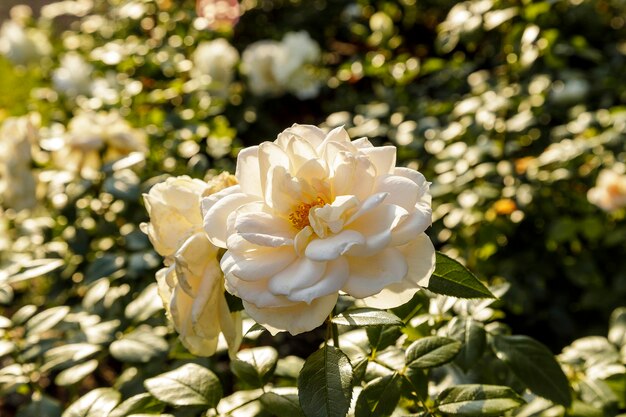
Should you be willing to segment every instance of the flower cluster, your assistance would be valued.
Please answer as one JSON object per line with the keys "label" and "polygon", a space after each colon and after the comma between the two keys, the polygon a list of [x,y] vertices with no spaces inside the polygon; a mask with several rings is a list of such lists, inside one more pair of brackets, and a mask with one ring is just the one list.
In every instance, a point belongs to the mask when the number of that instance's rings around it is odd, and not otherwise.
{"label": "flower cluster", "polygon": [[605,211],[610,212],[615,211],[626,206],[626,176],[623,172],[619,172],[616,166],[612,169],[603,169],[598,176],[595,187],[591,188],[588,192],[587,197],[590,202]]}
{"label": "flower cluster", "polygon": [[[247,313],[273,333],[281,331],[297,334],[317,328],[331,314],[340,294],[348,295],[371,307],[392,308],[407,302],[423,286],[427,285],[435,264],[435,252],[431,242],[424,232],[431,225],[431,202],[428,183],[420,173],[412,169],[396,167],[396,149],[392,146],[374,147],[365,137],[352,141],[344,128],[337,128],[326,134],[316,126],[294,125],[281,133],[275,141],[244,149],[239,153],[236,171],[237,184],[219,190],[213,185],[183,177],[171,179],[155,187],[145,199],[152,222],[145,228],[158,252],[163,255],[169,268],[159,273],[160,287],[177,288],[179,293],[187,288],[186,310],[176,306],[181,302],[173,292],[166,297],[176,326],[184,340],[207,324],[208,317],[201,314],[209,310],[215,314],[223,314],[223,299],[214,300],[218,278],[227,291],[240,298]],[[220,260],[221,272],[217,266],[217,248],[227,249]],[[201,195],[204,230],[197,199]]]}

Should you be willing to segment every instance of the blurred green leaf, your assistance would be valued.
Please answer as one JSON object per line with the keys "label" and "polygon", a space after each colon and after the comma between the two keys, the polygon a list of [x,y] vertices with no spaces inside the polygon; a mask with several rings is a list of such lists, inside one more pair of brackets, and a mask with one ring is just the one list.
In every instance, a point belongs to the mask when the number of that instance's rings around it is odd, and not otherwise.
{"label": "blurred green leaf", "polygon": [[560,366],[549,349],[539,342],[527,336],[516,336],[494,335],[489,338],[492,347],[497,357],[508,365],[514,373],[531,391],[556,403],[568,407],[572,400],[568,381]]}
{"label": "blurred green leaf", "polygon": [[152,283],[147,287],[131,302],[127,306],[124,313],[125,317],[135,322],[141,322],[145,321],[158,311],[163,310],[163,304],[158,293],[158,288],[156,283]]}
{"label": "blurred green leaf", "polygon": [[61,417],[61,405],[59,401],[43,394],[39,399],[35,399],[29,404],[19,409],[15,417]]}
{"label": "blurred green leaf", "polygon": [[157,357],[162,355],[169,350],[169,345],[164,338],[156,334],[150,329],[145,329],[139,328],[130,333],[125,335],[120,339],[113,342],[109,348],[112,356],[123,362],[137,362],[146,363]]}
{"label": "blurred green leaf", "polygon": [[74,384],[78,382],[90,374],[97,369],[98,365],[98,359],[93,359],[79,364],[66,369],[59,373],[55,379],[55,383],[59,386],[66,386]]}
{"label": "blurred green leaf", "polygon": [[70,310],[69,306],[59,306],[50,308],[39,313],[28,320],[25,325],[27,334],[32,335],[36,335],[52,329],[54,327],[66,317]]}
{"label": "blurred green leaf", "polygon": [[210,408],[214,408],[222,397],[222,388],[220,382],[213,372],[197,364],[190,363],[182,366],[172,371],[164,373],[155,377],[145,380],[144,384],[147,390],[156,398],[166,403],[177,406],[198,405],[206,406]]}
{"label": "blurred green leaf", "polygon": [[460,351],[454,361],[466,372],[477,363],[484,353],[487,341],[484,326],[480,323],[470,318],[454,317],[450,322],[448,327],[447,336],[448,336],[463,343]]}
{"label": "blurred green leaf", "polygon": [[300,406],[298,396],[296,395],[280,395],[270,392],[265,392],[259,399],[265,410],[278,417],[295,417],[304,416],[303,412]]}
{"label": "blurred green leaf", "polygon": [[237,377],[250,386],[255,388],[259,388],[265,385],[271,377],[276,367],[278,357],[278,353],[272,346],[263,346],[254,348],[242,350],[237,353],[236,359],[231,360],[230,365],[231,370]]}
{"label": "blurred green leaf", "polygon": [[120,393],[110,388],[96,388],[83,396],[73,403],[63,412],[62,417],[107,417],[109,413],[119,402],[121,396]]}
{"label": "blurred green leaf", "polygon": [[112,410],[108,417],[127,417],[127,416],[139,413],[145,413],[149,414],[160,413],[165,408],[165,404],[159,401],[150,394],[148,393],[143,393],[131,397],[119,404],[116,408]]}

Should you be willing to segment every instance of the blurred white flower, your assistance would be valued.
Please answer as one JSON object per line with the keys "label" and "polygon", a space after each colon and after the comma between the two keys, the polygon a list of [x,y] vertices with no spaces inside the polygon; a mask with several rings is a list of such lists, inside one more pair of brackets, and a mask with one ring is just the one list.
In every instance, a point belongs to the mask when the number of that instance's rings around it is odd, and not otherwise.
{"label": "blurred white flower", "polygon": [[104,112],[90,112],[79,113],[69,122],[67,132],[63,137],[56,140],[47,140],[45,146],[49,151],[54,151],[53,158],[59,167],[68,171],[76,173],[82,177],[92,179],[98,176],[102,162],[111,162],[135,152],[146,153],[147,149],[147,140],[144,132],[134,128],[116,111]]}
{"label": "blurred white flower", "polygon": [[85,95],[91,93],[93,66],[87,63],[79,53],[75,52],[67,52],[61,59],[61,66],[53,71],[52,75],[52,79],[54,87],[57,91],[71,97],[79,95]]}
{"label": "blurred white flower", "polygon": [[166,309],[184,345],[195,355],[208,356],[215,354],[220,333],[224,335],[229,347],[229,354],[234,355],[241,341],[241,312],[231,313],[224,295],[224,278],[218,262],[218,248],[210,243],[203,231],[200,200],[203,195],[209,195],[236,183],[235,177],[224,173],[207,182],[185,176],[170,178],[164,182],[156,185],[144,197],[147,210],[150,217],[150,223],[142,225],[142,230],[147,233],[156,251],[164,257],[165,267],[157,273],[158,288]]}
{"label": "blurred white flower", "polygon": [[250,89],[253,93],[259,95],[278,95],[287,91],[292,93],[301,99],[314,98],[319,92],[321,82],[316,65],[319,61],[321,54],[319,46],[305,31],[287,33],[281,42],[266,40],[250,44],[243,53],[242,64],[242,71],[248,76]]}
{"label": "blurred white flower", "polygon": [[228,88],[234,77],[234,68],[239,60],[239,53],[234,47],[230,45],[226,39],[221,38],[211,41],[203,42],[199,44],[193,54],[193,59],[194,67],[192,73],[193,76],[201,80],[203,84],[208,86],[210,90],[217,91],[223,91]]}
{"label": "blurred white flower", "polygon": [[626,206],[626,174],[621,170],[613,169],[603,169],[599,174],[595,186],[588,191],[587,197],[590,202],[605,211],[609,212],[617,210]]}
{"label": "blurred white flower", "polygon": [[285,330],[293,334],[308,331],[322,324],[333,308],[341,291],[373,307],[390,308],[406,303],[428,280],[434,268],[435,251],[431,242],[424,232],[431,223],[429,184],[420,173],[412,169],[395,167],[396,151],[394,146],[374,147],[365,137],[352,141],[342,127],[325,134],[316,126],[295,125],[280,134],[276,140],[242,150],[238,157],[236,174],[239,184],[203,199],[204,225],[212,244],[227,249],[221,261],[228,291],[241,298],[250,316],[273,332]]}
{"label": "blurred white flower", "polygon": [[52,49],[49,40],[43,32],[34,28],[27,28],[19,23],[12,20],[7,20],[2,26],[0,30],[0,53],[6,56],[12,62],[17,65],[24,65],[37,61],[41,58],[50,54]]}
{"label": "blurred white flower", "polygon": [[31,145],[37,141],[37,131],[33,120],[29,115],[18,118],[10,118],[5,120],[0,128],[0,187],[1,205],[6,208],[11,208],[18,210],[33,208],[36,204],[36,181],[31,168],[32,161],[31,154]]}

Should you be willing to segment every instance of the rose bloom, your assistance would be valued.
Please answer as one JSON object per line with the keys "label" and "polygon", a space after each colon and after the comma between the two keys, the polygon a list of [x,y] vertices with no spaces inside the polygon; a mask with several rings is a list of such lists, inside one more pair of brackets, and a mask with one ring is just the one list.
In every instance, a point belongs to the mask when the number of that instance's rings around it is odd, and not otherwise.
{"label": "rose bloom", "polygon": [[218,262],[218,248],[211,244],[203,231],[200,204],[201,196],[211,194],[235,183],[234,176],[223,174],[212,179],[208,183],[185,176],[170,178],[164,182],[156,185],[144,197],[147,210],[150,217],[150,223],[142,225],[142,230],[147,233],[156,251],[164,257],[165,268],[158,271],[156,277],[160,294],[167,312],[184,346],[196,355],[209,356],[216,352],[220,332],[225,336],[231,356],[237,351],[242,338],[241,327],[241,312],[231,313],[224,295],[224,278]]}
{"label": "rose bloom", "polygon": [[626,206],[626,175],[614,169],[603,169],[599,174],[595,186],[588,191],[587,198],[593,204],[608,212],[615,211]]}
{"label": "rose bloom", "polygon": [[126,156],[133,152],[147,153],[147,140],[144,132],[133,128],[117,111],[103,112],[83,112],[76,115],[68,124],[68,130],[64,137],[56,141],[48,141],[46,148],[54,152],[53,157],[57,165],[68,171],[80,174],[84,178],[92,179],[98,177],[102,162],[108,163]]}
{"label": "rose bloom", "polygon": [[0,30],[0,53],[6,56],[12,62],[17,65],[25,65],[37,61],[41,58],[50,54],[52,48],[45,34],[34,28],[27,28],[17,22],[12,20],[8,20],[2,26]]}
{"label": "rose bloom", "polygon": [[424,232],[431,224],[429,184],[419,172],[406,168],[395,167],[396,149],[392,146],[375,147],[365,138],[351,141],[344,128],[337,128],[326,134],[317,127],[297,124],[279,134],[276,140],[242,150],[238,156],[236,174],[239,184],[203,199],[204,227],[213,245],[227,249],[221,261],[228,291],[242,299],[244,307],[251,317],[274,333],[283,330],[296,334],[316,328],[329,316],[341,292],[361,300],[366,305],[378,308],[391,308],[407,302],[428,280],[435,267],[435,252],[431,242]]}
{"label": "rose bloom", "polygon": [[301,99],[313,98],[318,94],[320,86],[320,80],[316,73],[316,65],[320,58],[320,47],[305,31],[287,33],[281,42],[266,40],[253,43],[244,50],[242,58],[242,71],[248,76],[250,90],[257,95],[278,95],[287,91],[292,93]]}
{"label": "rose bloom", "polygon": [[198,45],[193,55],[194,69],[192,72],[193,76],[203,81],[203,84],[208,85],[210,90],[217,91],[222,91],[228,88],[234,77],[234,68],[239,60],[239,52],[222,37],[213,41],[203,42]]}
{"label": "rose bloom", "polygon": [[71,97],[82,95],[86,95],[91,92],[93,67],[88,63],[84,59],[81,55],[75,52],[67,52],[61,59],[61,66],[53,71],[52,76],[53,87],[59,92]]}
{"label": "rose bloom", "polygon": [[5,120],[0,128],[0,193],[1,205],[6,208],[11,208],[18,210],[33,208],[36,204],[36,181],[31,168],[32,159],[31,154],[31,146],[37,139],[37,133],[35,125],[29,116],[17,118],[10,118]]}

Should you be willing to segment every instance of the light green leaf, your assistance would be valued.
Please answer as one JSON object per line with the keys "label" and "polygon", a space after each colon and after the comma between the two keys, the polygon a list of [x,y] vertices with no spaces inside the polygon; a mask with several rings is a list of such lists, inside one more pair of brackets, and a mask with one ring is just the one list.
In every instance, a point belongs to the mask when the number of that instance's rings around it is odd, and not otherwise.
{"label": "light green leaf", "polygon": [[271,377],[275,369],[278,358],[278,352],[272,347],[266,346],[242,350],[237,353],[237,358],[231,361],[230,366],[234,374],[240,379],[252,387],[259,388],[265,385]]}
{"label": "light green leaf", "polygon": [[348,310],[332,318],[332,322],[335,324],[347,326],[370,326],[393,325],[402,325],[403,323],[398,317],[391,313],[386,311],[369,308],[359,308],[361,309]]}
{"label": "light green leaf", "polygon": [[406,351],[406,360],[407,366],[417,368],[427,368],[439,366],[451,361],[459,352],[462,346],[461,342],[448,338],[436,336],[429,336],[417,340],[410,345]]}
{"label": "light green leaf", "polygon": [[434,272],[429,281],[428,290],[438,294],[461,298],[495,298],[494,296],[482,282],[476,278],[472,272],[455,260],[437,251],[436,256],[436,267]]}
{"label": "light green leaf", "polygon": [[280,395],[270,392],[265,392],[259,399],[265,410],[278,417],[297,417],[304,416],[303,412],[300,406],[298,396],[294,394],[288,395]]}
{"label": "light green leaf", "polygon": [[98,359],[93,359],[83,363],[73,366],[61,372],[57,375],[55,379],[55,383],[59,386],[66,386],[74,384],[78,382],[94,371],[98,366]]}
{"label": "light green leaf", "polygon": [[401,395],[401,377],[396,373],[377,378],[368,383],[361,392],[357,400],[355,411],[355,417],[361,417],[379,416],[383,417],[391,415],[396,407]]}
{"label": "light green leaf", "polygon": [[486,332],[482,324],[470,318],[466,318],[454,317],[449,324],[447,336],[463,343],[460,351],[454,361],[466,372],[474,365],[475,365],[482,356],[486,346]]}
{"label": "light green leaf", "polygon": [[622,307],[613,311],[610,320],[610,324],[608,338],[610,342],[620,347],[626,345],[626,307]]}
{"label": "light green leaf", "polygon": [[120,393],[110,388],[98,388],[89,392],[70,405],[63,413],[61,417],[107,417],[109,413],[119,402],[121,396]]}
{"label": "light green leaf", "polygon": [[525,336],[494,335],[490,339],[492,347],[497,357],[508,365],[516,376],[533,392],[556,403],[568,407],[572,402],[568,381],[557,361],[547,347],[532,338]]}
{"label": "light green leaf", "polygon": [[6,317],[0,315],[0,329],[7,329],[13,326],[13,324],[11,320]]}
{"label": "light green leaf", "polygon": [[440,393],[437,399],[437,409],[444,414],[455,416],[469,416],[473,417],[484,416],[501,416],[504,412],[518,407],[524,404],[524,400],[509,387],[488,385],[470,384],[466,385],[457,385],[447,389]]}
{"label": "light green leaf", "polygon": [[73,344],[67,344],[50,349],[44,353],[44,363],[40,370],[45,372],[59,368],[66,368],[93,355],[102,349],[98,346],[87,343],[75,343]]}
{"label": "light green leaf", "polygon": [[14,283],[38,277],[46,274],[64,265],[64,261],[61,259],[40,259],[31,261],[23,272],[13,275],[8,278],[8,283]]}
{"label": "light green leaf", "polygon": [[159,413],[165,408],[165,404],[159,401],[150,394],[148,393],[142,393],[129,398],[120,404],[110,413],[108,417],[126,417],[130,415],[135,415],[138,413]]}
{"label": "light green leaf", "polygon": [[352,369],[348,357],[339,349],[333,346],[326,345],[312,354],[306,361],[298,379],[298,384],[300,403],[304,412],[307,417],[344,417],[348,411],[352,395]]}
{"label": "light green leaf", "polygon": [[14,297],[14,293],[13,288],[9,285],[0,284],[0,304],[7,305],[12,303]]}
{"label": "light green leaf", "polygon": [[14,313],[11,319],[14,325],[20,325],[27,321],[30,317],[36,313],[37,309],[38,308],[34,305],[29,304],[22,307]]}
{"label": "light green leaf", "polygon": [[182,366],[172,371],[145,380],[144,384],[147,390],[156,398],[166,403],[179,406],[192,405],[203,405],[213,409],[222,397],[222,388],[218,378],[209,370],[197,364],[190,363]]}
{"label": "light green leaf", "polygon": [[136,322],[141,322],[145,321],[158,311],[163,310],[163,304],[158,294],[158,288],[156,283],[152,283],[147,287],[131,302],[127,306],[124,313],[125,317]]}
{"label": "light green leaf", "polygon": [[1,357],[10,353],[14,351],[16,346],[15,345],[12,341],[6,340],[0,340],[0,357]]}
{"label": "light green leaf", "polygon": [[146,363],[155,358],[161,355],[169,350],[169,345],[165,339],[149,330],[138,329],[126,335],[121,339],[114,341],[109,347],[112,356],[121,361],[126,362],[137,362]]}
{"label": "light green leaf", "polygon": [[71,309],[67,306],[59,306],[50,308],[39,313],[28,320],[25,325],[27,333],[30,335],[35,335],[49,330],[55,326],[61,321],[62,321]]}

